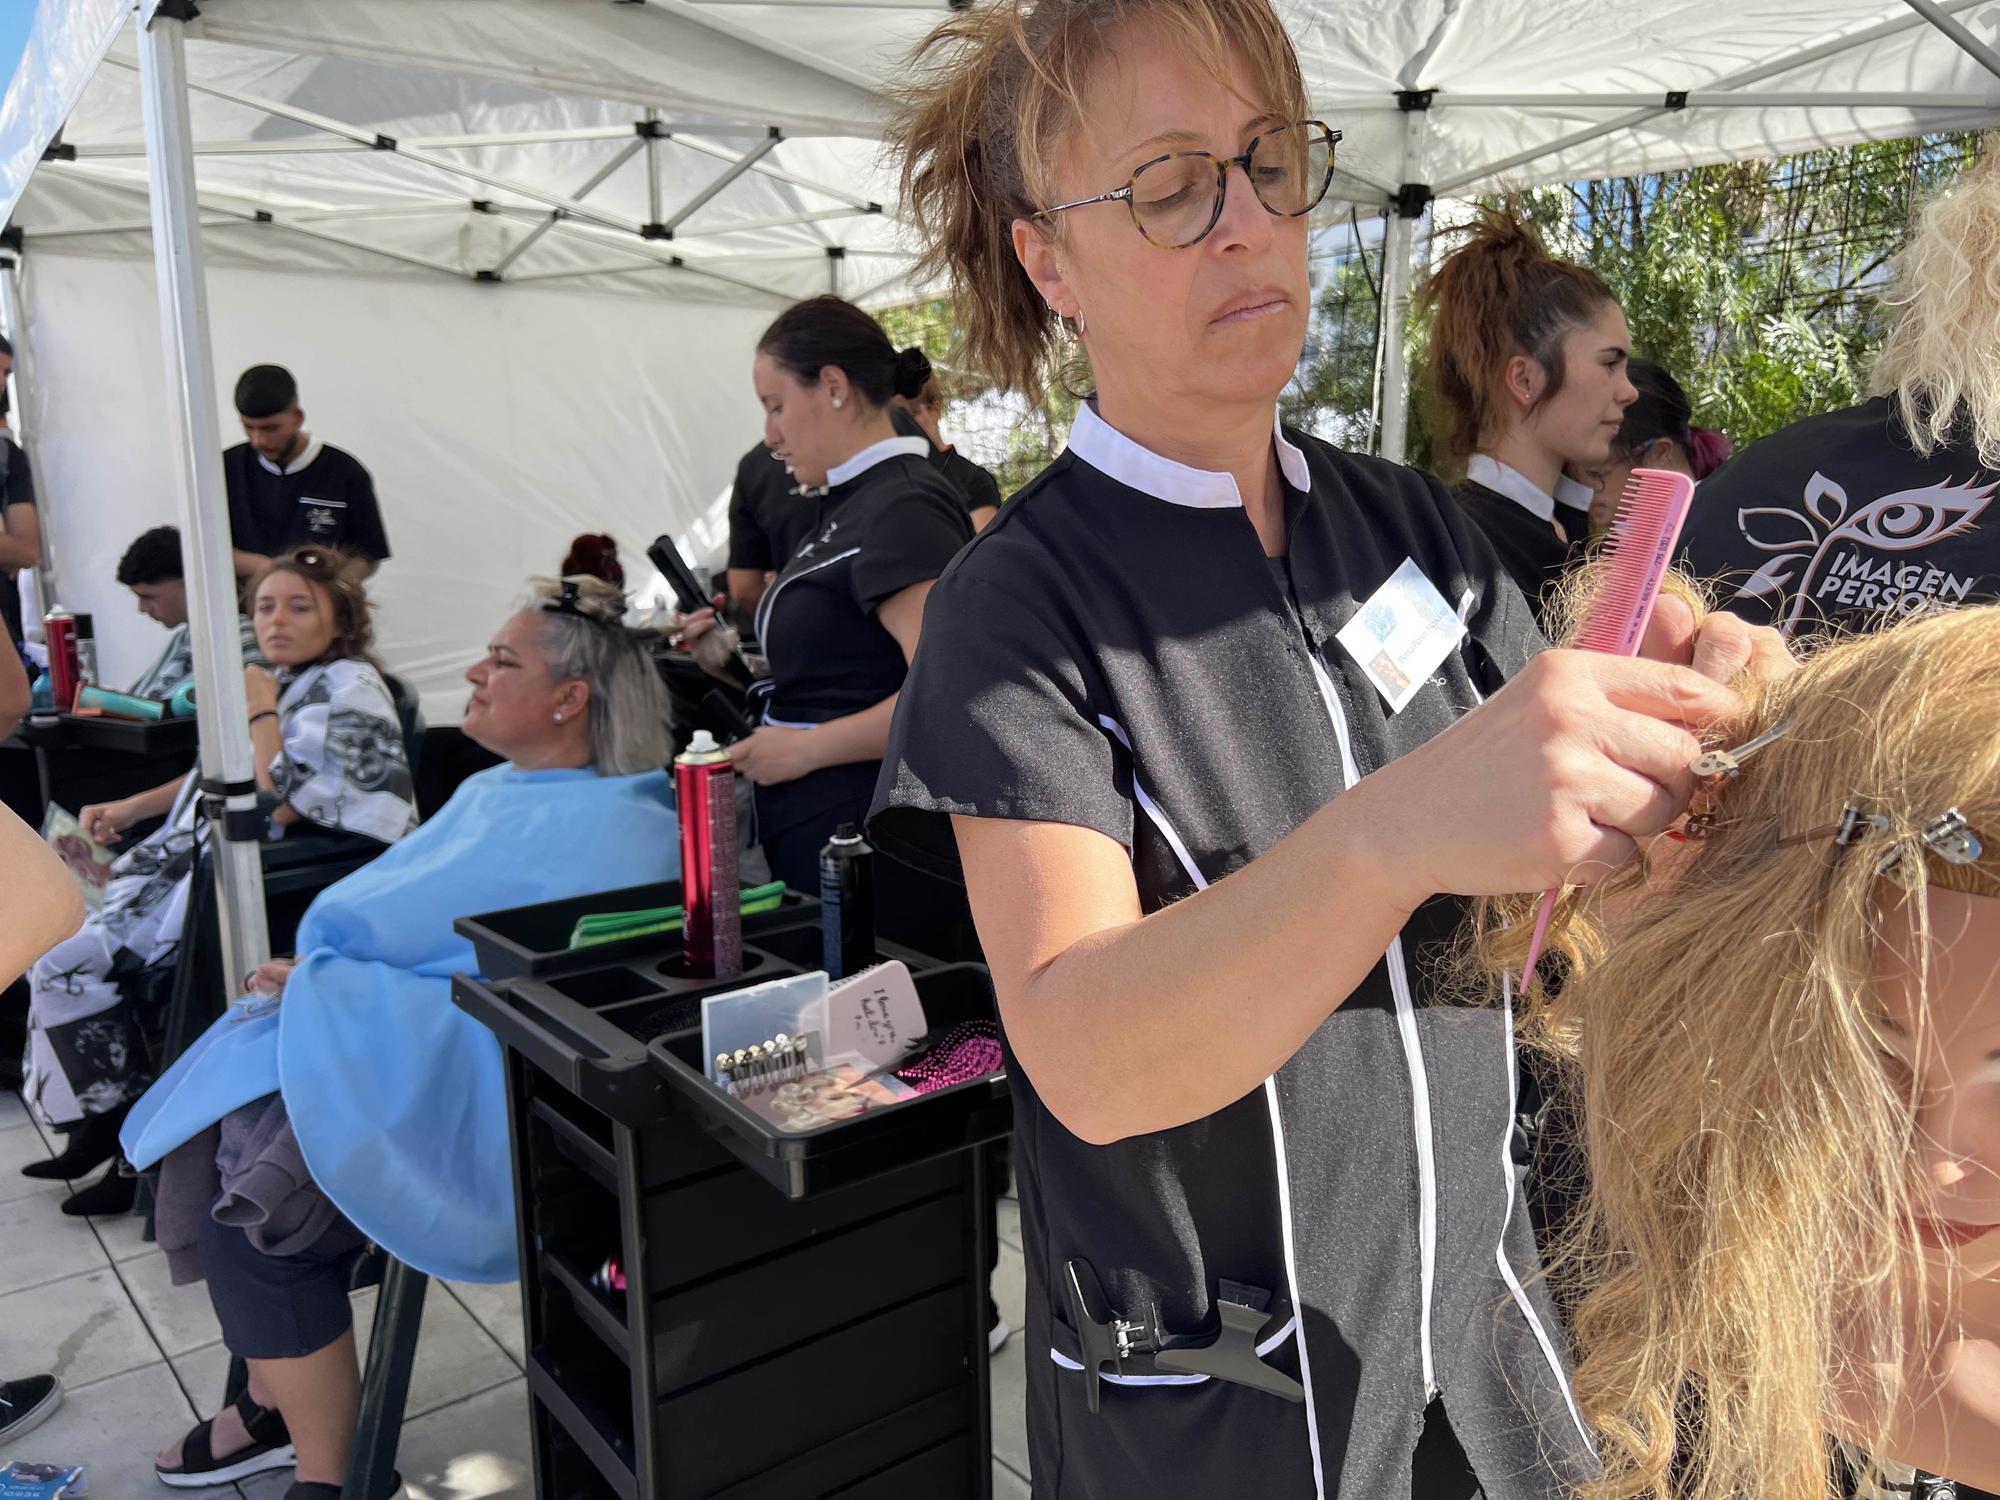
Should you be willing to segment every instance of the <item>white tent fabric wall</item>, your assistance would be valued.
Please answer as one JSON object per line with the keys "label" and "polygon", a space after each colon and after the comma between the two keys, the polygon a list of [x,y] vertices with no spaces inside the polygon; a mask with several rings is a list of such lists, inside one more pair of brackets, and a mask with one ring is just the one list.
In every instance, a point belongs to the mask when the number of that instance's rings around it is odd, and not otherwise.
{"label": "white tent fabric wall", "polygon": [[[607,531],[619,540],[632,579],[648,573],[643,548],[659,532],[688,532],[711,504],[762,421],[749,384],[748,352],[769,315],[764,309],[646,301],[551,289],[210,266],[211,328],[224,413],[236,373],[253,362],[280,361],[296,373],[313,434],[357,454],[374,476],[394,554],[373,583],[380,655],[422,695],[431,722],[456,723],[466,691],[460,677],[532,574],[552,574],[577,531]],[[118,556],[141,530],[173,520],[155,283],[150,262],[41,252],[27,258],[28,331],[39,362],[28,411],[64,573],[64,602],[94,615],[105,679],[129,682],[164,642],[114,577]]]}

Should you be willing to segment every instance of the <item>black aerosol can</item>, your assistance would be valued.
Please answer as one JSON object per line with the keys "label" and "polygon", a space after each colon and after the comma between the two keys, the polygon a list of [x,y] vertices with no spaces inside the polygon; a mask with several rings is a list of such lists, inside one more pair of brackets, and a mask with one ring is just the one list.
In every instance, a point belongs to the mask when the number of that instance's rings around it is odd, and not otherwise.
{"label": "black aerosol can", "polygon": [[830,977],[840,979],[873,965],[875,942],[875,912],[872,861],[874,852],[854,824],[842,824],[819,855],[823,932],[823,964]]}

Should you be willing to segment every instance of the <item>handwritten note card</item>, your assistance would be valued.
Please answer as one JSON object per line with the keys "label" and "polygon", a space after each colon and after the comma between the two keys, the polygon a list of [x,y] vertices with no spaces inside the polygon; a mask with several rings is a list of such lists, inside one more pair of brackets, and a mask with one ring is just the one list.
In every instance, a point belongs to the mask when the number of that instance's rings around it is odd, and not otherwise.
{"label": "handwritten note card", "polygon": [[894,1065],[927,1030],[927,1021],[907,966],[898,960],[883,963],[835,986],[827,995],[827,1055],[831,1058],[850,1052],[858,1054],[868,1067],[882,1068]]}

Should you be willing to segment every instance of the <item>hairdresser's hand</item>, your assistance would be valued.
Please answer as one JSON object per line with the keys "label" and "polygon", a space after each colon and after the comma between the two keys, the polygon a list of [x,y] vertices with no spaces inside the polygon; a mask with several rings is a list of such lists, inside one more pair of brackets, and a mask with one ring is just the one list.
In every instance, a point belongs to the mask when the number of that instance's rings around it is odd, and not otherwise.
{"label": "hairdresser's hand", "polygon": [[758,728],[747,738],[728,747],[736,767],[756,785],[765,786],[794,781],[821,767],[815,740],[816,730],[764,726]]}
{"label": "hairdresser's hand", "polygon": [[1768,626],[1755,626],[1728,612],[1713,612],[1697,628],[1692,608],[1682,599],[1665,595],[1658,602],[1641,644],[1641,655],[1650,660],[1688,666],[1716,682],[1731,683],[1746,671],[1760,681],[1775,681],[1789,675],[1799,666],[1783,636]]}
{"label": "hairdresser's hand", "polygon": [[85,806],[77,816],[84,835],[99,845],[107,847],[115,843],[122,833],[139,820],[130,799],[120,799],[112,802]]}
{"label": "hairdresser's hand", "polygon": [[731,666],[740,645],[740,635],[734,628],[722,623],[716,609],[705,609],[683,619],[680,625],[680,640],[682,647],[690,652],[699,666],[709,675],[726,682],[737,680]]}
{"label": "hairdresser's hand", "polygon": [[1689,765],[1704,749],[1694,730],[1739,708],[1735,692],[1688,667],[1574,651],[1551,651],[1540,656],[1493,697],[1433,741],[1365,779],[1347,795],[1362,798],[1346,819],[1364,845],[1375,877],[1411,908],[1438,891],[1472,895],[1530,892],[1560,884],[1598,882],[1636,858],[1638,840],[1661,832],[1682,815],[1695,787]]}
{"label": "hairdresser's hand", "polygon": [[276,677],[268,670],[255,664],[244,667],[245,690],[247,710],[250,715],[277,711],[279,692]]}

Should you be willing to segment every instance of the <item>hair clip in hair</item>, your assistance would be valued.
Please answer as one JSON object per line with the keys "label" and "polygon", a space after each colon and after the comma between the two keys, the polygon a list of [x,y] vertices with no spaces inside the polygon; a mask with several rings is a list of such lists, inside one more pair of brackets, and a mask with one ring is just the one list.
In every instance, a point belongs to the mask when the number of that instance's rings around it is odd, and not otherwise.
{"label": "hair clip in hair", "polygon": [[559,581],[557,594],[546,601],[545,606],[548,611],[572,616],[596,623],[595,618],[585,611],[581,603],[581,588],[574,579],[566,578]]}
{"label": "hair clip in hair", "polygon": [[1838,848],[1845,848],[1862,842],[1868,838],[1886,836],[1891,830],[1890,819],[1884,814],[1867,812],[1855,805],[1849,804],[1843,807],[1839,820],[1832,824],[1804,832],[1780,837],[1777,841],[1778,847],[1789,847],[1831,837]]}
{"label": "hair clip in hair", "polygon": [[1950,808],[1927,825],[1920,836],[1922,844],[1947,862],[1956,865],[1970,865],[1980,860],[1984,853],[1983,844],[1958,808]]}
{"label": "hair clip in hair", "polygon": [[1722,749],[1708,751],[1693,761],[1690,766],[1692,773],[1700,778],[1733,777],[1740,772],[1742,762],[1758,751],[1781,739],[1789,730],[1789,721],[1782,721],[1734,750]]}

